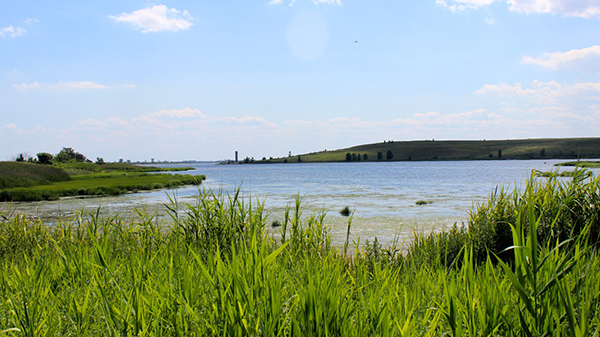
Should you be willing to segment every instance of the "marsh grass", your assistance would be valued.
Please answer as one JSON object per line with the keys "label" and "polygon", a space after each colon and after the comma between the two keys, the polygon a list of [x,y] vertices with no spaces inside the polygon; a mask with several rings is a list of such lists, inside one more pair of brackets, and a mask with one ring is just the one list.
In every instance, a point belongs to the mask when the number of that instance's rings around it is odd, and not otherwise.
{"label": "marsh grass", "polygon": [[[280,229],[281,237],[275,241],[265,230],[268,216],[264,211],[264,201],[243,198],[238,191],[232,194],[201,189],[196,200],[183,204],[173,194],[165,207],[171,218],[165,221],[139,210],[137,219],[124,221],[118,215],[102,218],[99,211],[91,213],[84,210],[51,226],[25,216],[5,211],[0,218],[0,334],[11,336],[66,335],[93,336],[181,336],[185,335],[254,336],[588,336],[597,335],[600,327],[600,264],[591,234],[594,220],[583,213],[582,228],[564,241],[559,235],[543,236],[543,228],[574,225],[562,217],[567,210],[554,205],[561,201],[559,188],[569,187],[547,182],[532,182],[524,192],[511,197],[526,203],[526,208],[515,207],[504,197],[489,201],[492,205],[479,208],[513,216],[516,221],[508,224],[511,243],[502,252],[486,254],[484,261],[478,261],[476,242],[459,227],[429,236],[417,235],[405,254],[393,245],[385,248],[375,240],[362,248],[357,245],[352,256],[331,245],[322,214],[303,216],[300,196],[286,210]],[[575,181],[572,190],[587,190],[590,181]],[[502,259],[502,253],[512,253],[513,260]],[[509,208],[501,213],[499,204]],[[558,207],[559,215],[550,212]]]}
{"label": "marsh grass", "polygon": [[117,195],[145,190],[151,190],[172,188],[187,185],[200,185],[205,176],[140,173],[100,173],[92,175],[86,175],[74,176],[68,181],[57,182],[50,185],[41,185],[29,187],[22,187],[0,190],[0,201],[27,201],[56,200],[61,197],[76,196],[92,196]]}
{"label": "marsh grass", "polygon": [[29,163],[7,162],[0,162],[0,189],[10,188],[24,186],[47,185],[51,184],[55,182],[67,181],[71,179],[68,174],[62,170],[54,167]]}
{"label": "marsh grass", "polygon": [[149,172],[179,171],[188,170],[193,168],[169,168],[145,167],[126,164],[101,164],[72,162],[66,163],[58,163],[53,166],[29,163],[5,162],[0,162],[0,201],[28,201],[55,200],[61,197],[74,196],[89,196],[116,195],[143,190],[161,189],[176,187],[184,185],[199,185],[206,177],[202,175],[195,176],[175,174],[153,174]]}

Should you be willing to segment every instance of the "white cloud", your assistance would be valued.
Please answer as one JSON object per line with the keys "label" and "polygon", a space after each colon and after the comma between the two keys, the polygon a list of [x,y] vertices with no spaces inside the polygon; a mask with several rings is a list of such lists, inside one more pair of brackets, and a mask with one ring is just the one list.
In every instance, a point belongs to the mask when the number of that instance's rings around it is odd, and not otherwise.
{"label": "white cloud", "polygon": [[[440,139],[504,139],[509,138],[591,136],[597,134],[597,127],[600,123],[600,102],[596,102],[593,108],[583,111],[578,111],[564,105],[532,107],[512,106],[508,103],[497,110],[484,108],[453,112],[432,111],[415,113],[411,116],[385,120],[371,120],[344,116],[323,120],[289,120],[276,123],[259,116],[212,116],[193,108],[171,109],[160,110],[133,118],[110,117],[105,119],[85,118],[65,128],[55,129],[36,128],[18,129],[18,140],[11,134],[12,140],[24,143],[30,139],[42,139],[45,146],[59,149],[66,144],[76,144],[77,149],[110,160],[129,158],[133,160],[156,158],[172,160],[183,159],[215,160],[229,158],[238,150],[242,157],[285,156],[290,150],[294,155],[321,150],[348,147],[353,145],[377,142],[385,139],[404,140],[431,138]],[[406,111],[398,111],[398,115],[406,115]],[[8,126],[0,128],[3,132]]]}
{"label": "white cloud", "polygon": [[490,84],[486,84],[482,88],[475,91],[476,94],[481,95],[489,94],[508,95],[530,99],[534,103],[547,105],[565,102],[572,104],[576,102],[591,101],[600,101],[600,82],[596,83],[587,83],[561,84],[555,81],[545,82],[535,80],[530,87],[525,87],[520,82],[513,85],[503,84],[494,85]]}
{"label": "white cloud", "polygon": [[8,123],[10,124],[7,124],[2,128],[7,129],[15,129],[17,128],[16,124],[12,123]]}
{"label": "white cloud", "polygon": [[[105,85],[99,84],[89,81],[78,81],[62,82],[62,81],[57,83],[41,84],[37,82],[30,84],[22,83],[24,84],[14,84],[13,88],[24,91],[31,90],[41,89],[58,90],[80,90],[101,89],[105,89],[110,88]],[[131,88],[136,86],[133,84],[128,84],[120,87],[127,88]]]}
{"label": "white cloud", "polygon": [[[336,5],[341,6],[343,5],[341,0],[310,0],[316,5],[321,5],[319,4],[330,5]],[[268,4],[269,5],[281,5],[285,2],[282,0],[270,0]],[[289,0],[289,5],[290,7],[294,5],[296,1],[297,0]]]}
{"label": "white cloud", "polygon": [[498,1],[500,0],[450,0],[451,4],[450,4],[445,0],[436,0],[437,5],[448,9],[454,13],[464,11],[470,9],[476,9],[483,6],[489,5],[494,2]]}
{"label": "white cloud", "polygon": [[571,17],[600,18],[600,5],[597,1],[591,0],[507,0],[507,2],[511,11],[528,14],[535,13],[546,13],[557,14]]}
{"label": "white cloud", "polygon": [[513,12],[528,14],[544,14],[542,13],[562,15],[569,17],[600,18],[600,4],[593,0],[447,0],[436,0],[436,4],[450,10],[454,13],[472,9],[477,9],[484,6],[489,5],[495,2],[504,2],[509,6],[509,10]]}
{"label": "white cloud", "polygon": [[153,7],[142,9],[128,13],[122,13],[118,16],[108,16],[117,22],[123,22],[130,23],[134,29],[138,29],[145,33],[149,32],[172,31],[187,30],[193,25],[190,20],[193,19],[187,9],[182,12],[173,8],[169,9],[164,5],[155,5]]}
{"label": "white cloud", "polygon": [[24,21],[27,23],[39,22],[37,19],[33,18],[28,18]]}
{"label": "white cloud", "polygon": [[62,82],[62,81],[56,84],[49,84],[48,87],[50,89],[78,89],[82,90],[89,89],[103,89],[108,88],[107,86],[91,82],[92,81],[74,82]]}
{"label": "white cloud", "polygon": [[186,107],[186,108],[178,110],[173,109],[169,110],[161,110],[149,115],[155,117],[165,117],[181,119],[184,118],[204,118],[208,117],[199,110]]}
{"label": "white cloud", "polygon": [[12,86],[16,89],[22,90],[37,89],[41,88],[41,85],[37,82],[35,82],[31,84],[22,83],[24,84],[15,84]]}
{"label": "white cloud", "polygon": [[341,6],[342,4],[341,0],[313,0],[313,3],[318,5],[319,4],[330,4],[337,5]]}
{"label": "white cloud", "polygon": [[582,49],[576,49],[565,52],[544,53],[541,57],[537,58],[529,56],[523,56],[521,62],[521,63],[539,65],[553,70],[557,70],[563,67],[593,72],[600,72],[600,46],[593,46]]}
{"label": "white cloud", "polygon": [[10,26],[2,28],[0,28],[0,36],[4,38],[9,37],[7,36],[14,38],[18,36],[23,35],[27,30],[23,28],[19,27],[13,27],[11,24]]}

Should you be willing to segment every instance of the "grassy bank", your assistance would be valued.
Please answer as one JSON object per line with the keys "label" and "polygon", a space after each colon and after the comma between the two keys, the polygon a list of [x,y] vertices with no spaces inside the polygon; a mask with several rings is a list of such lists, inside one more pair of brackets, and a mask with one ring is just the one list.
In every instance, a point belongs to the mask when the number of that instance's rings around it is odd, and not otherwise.
{"label": "grassy bank", "polygon": [[[260,202],[249,204],[236,195],[226,196],[204,191],[193,204],[173,203],[167,207],[172,220],[162,223],[151,214],[139,213],[139,220],[126,223],[116,215],[105,219],[85,212],[51,227],[23,216],[0,215],[0,331],[7,335],[94,335],[363,336],[588,336],[597,334],[600,327],[600,268],[594,232],[598,227],[598,217],[564,203],[570,194],[573,204],[594,202],[586,208],[591,212],[600,208],[596,177],[566,182],[543,178],[531,181],[525,191],[510,196],[498,191],[488,202],[472,212],[470,228],[416,237],[406,251],[371,243],[363,250],[353,246],[331,247],[322,215],[303,217],[300,200],[287,210],[278,240],[266,235],[264,229],[268,221]],[[508,250],[494,254],[495,247],[486,248],[477,237],[502,235],[497,225],[508,225]],[[570,233],[564,240],[560,228]]]}
{"label": "grassy bank", "polygon": [[428,140],[424,141],[388,141],[380,143],[366,144],[343,149],[315,152],[286,157],[253,161],[256,163],[268,163],[327,162],[419,161],[446,160],[494,160],[517,159],[566,159],[589,158],[600,158],[600,138],[567,138],[563,139],[539,139],[505,140],[451,141]]}
{"label": "grassy bank", "polygon": [[51,165],[53,166],[28,163],[0,162],[0,201],[28,201],[55,200],[61,197],[78,196],[90,196],[117,195],[145,190],[161,189],[189,185],[199,185],[205,177],[201,175],[197,176],[176,174],[160,174],[148,172],[180,171],[187,170],[191,168],[167,168],[145,167],[126,164],[65,163]]}

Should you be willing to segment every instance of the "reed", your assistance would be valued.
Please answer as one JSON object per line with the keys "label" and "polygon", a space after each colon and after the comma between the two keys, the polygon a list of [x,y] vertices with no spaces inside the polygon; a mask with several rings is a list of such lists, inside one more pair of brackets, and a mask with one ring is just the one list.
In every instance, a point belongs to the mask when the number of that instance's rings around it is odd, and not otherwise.
{"label": "reed", "polygon": [[[510,214],[515,221],[508,223],[510,238],[508,249],[495,253],[489,249],[483,261],[479,261],[477,243],[458,227],[444,233],[416,236],[405,253],[395,246],[383,247],[375,240],[362,248],[357,245],[354,254],[346,254],[347,247],[333,247],[328,237],[323,214],[303,216],[300,195],[286,212],[281,228],[281,238],[276,240],[265,232],[268,216],[264,210],[264,202],[243,196],[239,190],[231,194],[201,188],[195,201],[182,203],[175,194],[164,208],[170,216],[167,220],[139,210],[137,219],[125,220],[116,215],[103,218],[98,211],[92,213],[84,210],[51,226],[8,210],[0,215],[0,335],[14,336],[63,335],[95,336],[190,335],[267,336],[313,335],[318,336],[538,336],[589,336],[598,334],[600,327],[600,265],[592,231],[595,219],[584,213],[566,213],[560,189],[571,186],[571,191],[587,191],[587,180],[566,185],[531,182],[524,192],[512,197],[526,206],[501,211],[500,206],[514,207],[506,198],[490,200],[484,210],[494,210],[493,214]],[[565,224],[565,214],[582,216],[583,227],[566,239],[545,233],[545,227],[556,229]],[[513,259],[505,260],[502,255],[512,253]],[[549,194],[549,187],[559,190]]]}

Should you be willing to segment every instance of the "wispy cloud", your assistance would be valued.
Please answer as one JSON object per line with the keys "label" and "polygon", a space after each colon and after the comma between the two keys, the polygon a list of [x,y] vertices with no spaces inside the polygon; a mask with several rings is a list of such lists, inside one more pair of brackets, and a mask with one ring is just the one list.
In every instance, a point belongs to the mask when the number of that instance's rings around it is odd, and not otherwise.
{"label": "wispy cloud", "polygon": [[341,0],[313,0],[313,3],[318,5],[319,4],[328,4],[337,5],[341,6],[342,4]]}
{"label": "wispy cloud", "polygon": [[[316,5],[336,5],[341,6],[343,5],[341,0],[310,0]],[[280,5],[284,4],[284,0],[270,0],[268,4],[269,5]],[[297,0],[289,0],[289,5],[290,7],[294,5],[296,1]]]}
{"label": "wispy cloud", "polygon": [[600,5],[597,1],[585,0],[507,0],[507,2],[511,11],[528,14],[537,13],[545,13],[556,14],[571,17],[596,18],[600,18]]}
{"label": "wispy cloud", "polygon": [[557,70],[561,68],[569,68],[592,72],[600,72],[600,46],[594,46],[582,49],[576,49],[565,52],[544,53],[544,54],[537,58],[529,56],[523,56],[520,63],[539,65],[553,70]]}
{"label": "wispy cloud", "polygon": [[19,27],[13,27],[11,24],[10,26],[2,28],[0,28],[0,36],[4,38],[9,37],[15,38],[15,37],[23,35],[27,30],[23,28]]}
{"label": "wispy cloud", "polygon": [[[14,84],[13,88],[24,91],[31,90],[43,89],[58,90],[79,90],[102,89],[106,89],[111,87],[104,85],[100,84],[89,81],[78,81],[62,82],[55,83],[43,84],[36,82],[29,84],[25,83],[21,84]],[[127,84],[119,87],[128,88],[135,87],[135,84]]]}
{"label": "wispy cloud", "polygon": [[555,81],[545,82],[536,80],[528,87],[518,83],[512,85],[506,84],[487,84],[475,92],[477,95],[495,94],[500,95],[527,98],[536,103],[549,105],[561,102],[567,102],[571,103],[585,101],[600,101],[600,82],[596,83],[587,83],[561,84]]}
{"label": "wispy cloud", "polygon": [[14,83],[13,88],[17,89],[22,90],[39,89],[41,88],[41,85],[37,82],[35,82],[31,84],[22,83],[24,84],[15,84]]}
{"label": "wispy cloud", "polygon": [[472,9],[477,9],[484,6],[489,5],[495,2],[505,2],[508,6],[510,11],[518,13],[531,14],[543,14],[543,13],[560,15],[568,17],[600,18],[600,5],[596,1],[584,0],[436,0],[436,4],[449,10],[454,13]]}
{"label": "wispy cloud", "polygon": [[[537,121],[543,120],[549,123],[560,124],[562,130],[569,130],[564,136],[571,136],[577,132],[581,131],[580,135],[591,136],[597,134],[597,128],[600,123],[600,83],[586,83],[562,84],[555,81],[546,82],[540,81],[535,81],[530,85],[524,85],[520,83],[512,84],[487,84],[474,93],[481,95],[501,96],[504,101],[499,111],[509,113],[515,118],[527,118],[524,116],[534,116]],[[515,121],[514,126],[520,123]],[[551,133],[541,133],[542,135]]]}
{"label": "wispy cloud", "polygon": [[78,144],[77,148],[88,152],[111,153],[102,155],[109,160],[116,160],[120,157],[136,156],[130,159],[147,159],[151,157],[165,159],[222,159],[230,157],[239,149],[241,156],[253,156],[258,159],[263,157],[288,155],[288,151],[298,154],[321,150],[325,148],[332,149],[380,141],[385,139],[404,140],[429,138],[442,139],[494,139],[541,137],[550,134],[560,137],[577,130],[578,134],[587,136],[595,133],[600,122],[600,102],[582,113],[563,105],[529,107],[507,104],[497,110],[485,108],[454,112],[434,111],[416,113],[407,117],[388,120],[372,120],[344,116],[323,120],[294,119],[276,123],[259,116],[214,116],[193,108],[171,109],[161,110],[131,118],[111,117],[104,119],[85,118],[64,128],[48,129],[39,127],[26,130],[18,128],[20,136],[26,138],[34,135],[47,139],[47,147],[59,148],[65,144]]}
{"label": "wispy cloud", "polygon": [[500,0],[449,0],[450,4],[445,0],[436,0],[436,5],[443,7],[453,12],[453,13],[460,12],[471,9],[476,9],[483,6],[489,5],[494,2],[498,1]]}
{"label": "wispy cloud", "polygon": [[180,11],[173,8],[169,9],[166,5],[155,5],[155,6],[134,11],[130,13],[122,13],[117,16],[108,16],[116,22],[123,22],[131,24],[134,29],[138,29],[145,33],[151,32],[170,31],[174,32],[176,31],[189,29],[194,24],[191,22],[192,18],[188,10]]}

